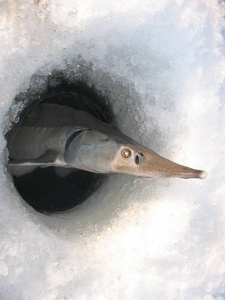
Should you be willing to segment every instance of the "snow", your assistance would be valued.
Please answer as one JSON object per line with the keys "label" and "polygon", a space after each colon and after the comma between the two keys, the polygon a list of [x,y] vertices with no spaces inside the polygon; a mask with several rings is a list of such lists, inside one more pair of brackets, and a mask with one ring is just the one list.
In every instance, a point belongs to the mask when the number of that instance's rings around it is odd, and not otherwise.
{"label": "snow", "polygon": [[[116,1],[108,1],[31,0],[15,1],[10,0],[0,2],[0,59],[0,116],[1,124],[0,147],[1,151],[0,184],[1,195],[0,220],[0,299],[160,299],[205,300],[225,298],[225,213],[224,202],[225,192],[224,151],[225,147],[224,62],[224,2],[211,0]],[[109,98],[119,127],[123,132],[162,155],[177,162],[195,168],[204,169],[209,173],[205,180],[157,179],[147,181],[124,175],[113,176],[86,202],[67,213],[50,216],[43,215],[35,211],[20,198],[5,167],[7,155],[4,136],[10,124],[6,115],[16,95],[27,90],[31,86],[35,94],[44,89],[47,77],[56,69],[62,70],[68,80],[81,79],[94,86]],[[23,108],[23,103],[14,106],[12,118]]]}

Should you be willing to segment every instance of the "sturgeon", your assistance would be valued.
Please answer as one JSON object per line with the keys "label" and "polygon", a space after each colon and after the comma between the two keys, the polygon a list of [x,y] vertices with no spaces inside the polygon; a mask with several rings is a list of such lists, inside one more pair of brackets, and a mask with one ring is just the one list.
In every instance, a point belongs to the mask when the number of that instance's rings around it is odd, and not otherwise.
{"label": "sturgeon", "polygon": [[38,104],[31,112],[26,115],[21,124],[10,137],[8,141],[9,160],[8,165],[12,167],[46,167],[51,166],[83,170],[95,173],[124,173],[129,174],[143,178],[168,177],[195,178],[203,179],[208,175],[205,171],[193,169],[176,163],[164,158],[158,154],[136,142],[116,129],[113,125],[105,123],[101,121],[84,111],[56,104],[44,103],[46,104]]}

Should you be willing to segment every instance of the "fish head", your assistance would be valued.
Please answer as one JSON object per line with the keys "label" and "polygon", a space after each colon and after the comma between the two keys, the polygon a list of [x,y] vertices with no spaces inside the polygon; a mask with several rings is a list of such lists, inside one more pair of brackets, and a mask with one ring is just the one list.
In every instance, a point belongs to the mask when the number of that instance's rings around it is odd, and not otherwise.
{"label": "fish head", "polygon": [[[120,135],[118,139],[106,133],[94,130],[84,130],[72,140],[65,152],[64,158],[68,165],[75,168],[97,173],[123,173],[133,175],[142,178],[172,177],[191,178],[204,178],[208,175],[205,171],[197,170],[175,163],[159,155],[153,151],[137,143],[124,135]],[[124,143],[120,142],[122,138],[125,142]]]}
{"label": "fish head", "polygon": [[198,178],[203,179],[208,175],[205,171],[193,169],[173,162],[159,155],[153,151],[147,148],[140,145],[124,144],[119,148],[117,153],[112,163],[113,172],[118,173],[124,173],[133,175],[137,176],[141,178],[148,178],[169,177],[192,178]]}

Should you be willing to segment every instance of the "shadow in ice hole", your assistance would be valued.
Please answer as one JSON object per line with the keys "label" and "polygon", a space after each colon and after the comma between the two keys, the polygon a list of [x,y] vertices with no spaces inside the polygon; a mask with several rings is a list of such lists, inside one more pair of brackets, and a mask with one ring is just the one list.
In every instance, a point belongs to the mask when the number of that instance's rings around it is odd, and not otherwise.
{"label": "shadow in ice hole", "polygon": [[79,170],[71,173],[63,178],[59,177],[52,166],[47,168],[37,168],[31,173],[19,177],[13,176],[15,186],[24,200],[39,212],[48,213],[61,212],[72,208],[82,203],[95,192],[102,183],[105,177],[106,176]]}

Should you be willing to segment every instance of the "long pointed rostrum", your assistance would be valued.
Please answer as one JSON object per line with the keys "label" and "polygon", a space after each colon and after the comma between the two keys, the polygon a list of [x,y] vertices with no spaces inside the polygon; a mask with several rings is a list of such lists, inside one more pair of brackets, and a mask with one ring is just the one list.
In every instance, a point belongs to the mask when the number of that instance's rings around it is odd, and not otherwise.
{"label": "long pointed rostrum", "polygon": [[[205,171],[193,169],[173,162],[161,156],[149,149],[141,146],[131,145],[126,145],[120,148],[112,164],[115,172],[126,173],[137,176],[143,178],[168,177],[193,178],[198,178],[202,179],[206,178],[207,174]],[[123,154],[126,153],[126,155]]]}

